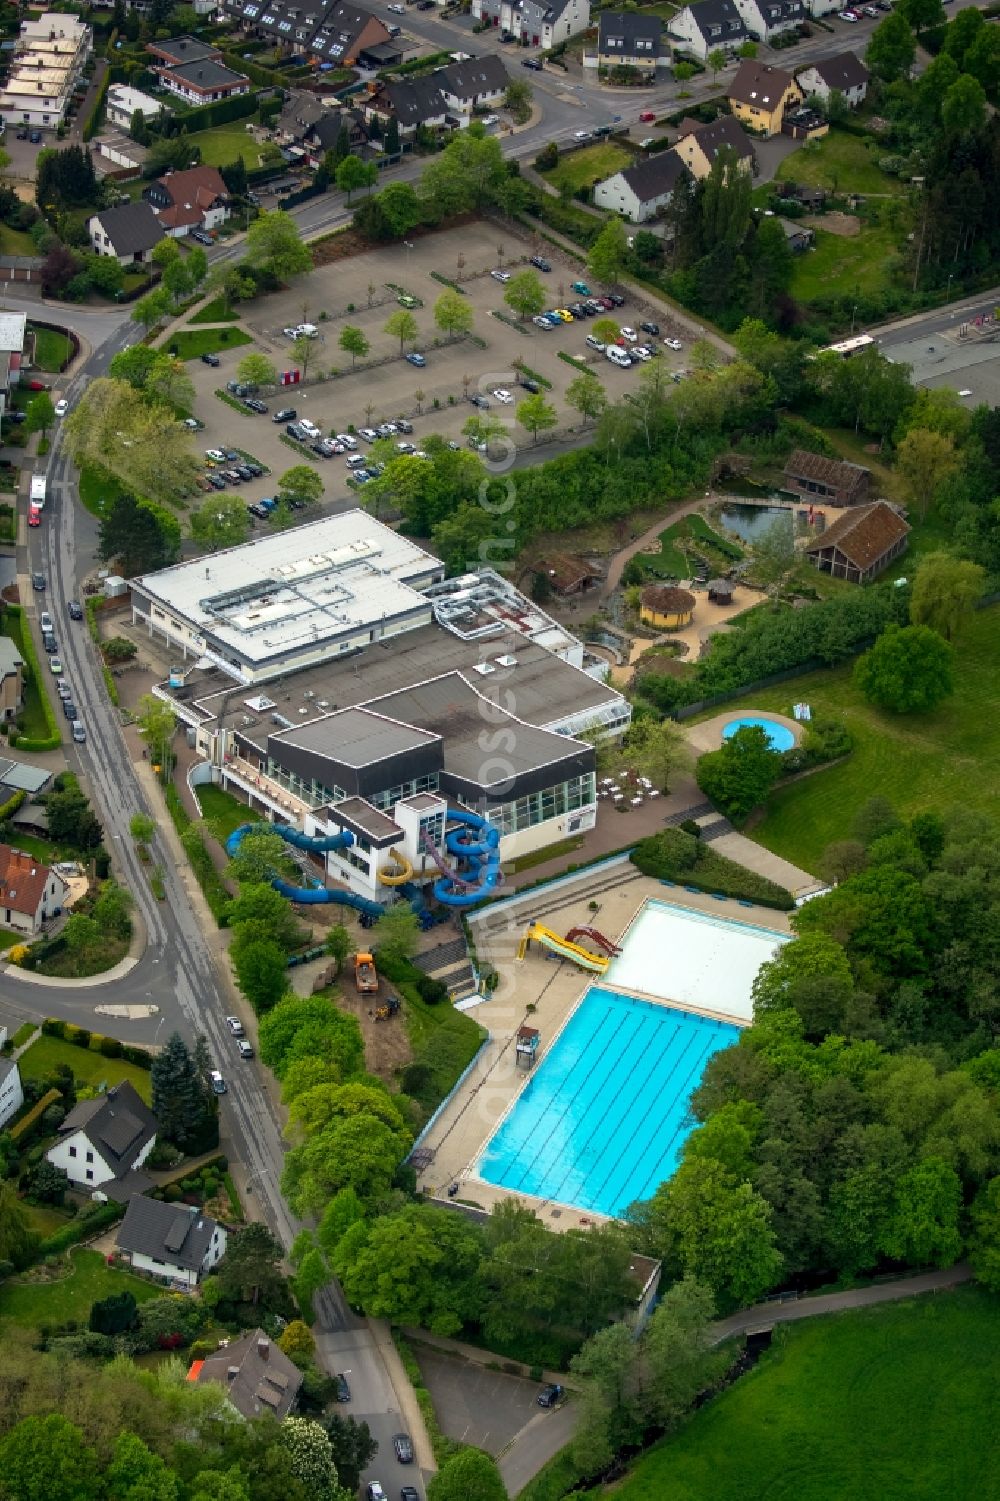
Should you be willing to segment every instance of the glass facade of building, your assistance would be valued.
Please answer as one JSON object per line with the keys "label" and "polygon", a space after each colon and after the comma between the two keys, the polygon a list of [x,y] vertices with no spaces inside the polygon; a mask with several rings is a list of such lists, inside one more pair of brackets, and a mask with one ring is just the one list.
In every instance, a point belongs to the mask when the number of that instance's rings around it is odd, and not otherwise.
{"label": "glass facade of building", "polygon": [[492,824],[499,829],[502,835],[512,834],[580,809],[596,802],[596,773],[589,772],[489,810],[487,816]]}

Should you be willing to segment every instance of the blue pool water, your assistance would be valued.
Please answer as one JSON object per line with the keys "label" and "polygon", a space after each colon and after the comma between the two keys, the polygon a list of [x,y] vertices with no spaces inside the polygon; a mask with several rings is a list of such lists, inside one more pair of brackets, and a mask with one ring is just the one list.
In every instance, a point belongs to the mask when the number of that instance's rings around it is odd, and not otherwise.
{"label": "blue pool water", "polygon": [[723,739],[728,741],[741,727],[756,726],[764,729],[767,733],[771,749],[780,752],[792,749],[795,744],[795,737],[792,731],[786,726],[765,716],[746,716],[727,722],[723,730]]}
{"label": "blue pool water", "polygon": [[676,1169],[681,1148],[694,1125],[687,1105],[712,1053],[737,1041],[739,1027],[594,986],[588,990],[485,1149],[476,1169],[481,1178],[512,1193],[530,1194],[609,1216],[619,1215],[634,1200],[647,1197]]}

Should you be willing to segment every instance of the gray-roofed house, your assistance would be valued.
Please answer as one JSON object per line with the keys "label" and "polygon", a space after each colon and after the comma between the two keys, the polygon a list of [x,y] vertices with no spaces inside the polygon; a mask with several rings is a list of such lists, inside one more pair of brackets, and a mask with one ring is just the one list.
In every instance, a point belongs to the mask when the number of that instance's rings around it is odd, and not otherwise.
{"label": "gray-roofed house", "polygon": [[92,248],[97,254],[116,258],[123,265],[148,262],[155,247],[166,235],[150,205],[140,200],[101,210],[88,220],[87,227]]}
{"label": "gray-roofed house", "polygon": [[[333,62],[339,66],[354,66],[363,54],[370,49],[388,44],[393,40],[387,26],[371,12],[344,0],[339,0],[336,4],[326,7],[305,49],[311,55]],[[264,5],[262,9],[265,17],[273,12],[277,7]]]}
{"label": "gray-roofed house", "polygon": [[367,99],[365,105],[368,117],[376,116],[384,121],[395,117],[401,137],[412,135],[418,127],[440,128],[450,121],[453,126],[460,122],[450,115],[435,73],[424,76],[399,80],[389,80],[379,86]]}
{"label": "gray-roofed house", "polygon": [[255,1419],[269,1412],[280,1420],[287,1417],[294,1407],[303,1378],[302,1373],[262,1329],[258,1328],[224,1344],[213,1354],[193,1363],[188,1372],[187,1380],[200,1383],[211,1381],[223,1385],[234,1409],[246,1419]]}
{"label": "gray-roofed house", "polygon": [[436,72],[435,76],[448,109],[453,112],[468,115],[477,107],[489,107],[500,103],[510,82],[510,78],[503,60],[492,53],[447,65]]}
{"label": "gray-roofed house", "polygon": [[167,1203],[135,1194],[129,1201],[124,1219],[117,1233],[116,1244],[120,1254],[132,1267],[175,1284],[195,1288],[203,1275],[212,1269],[225,1254],[228,1232],[215,1221],[193,1206]]}
{"label": "gray-roofed house", "polygon": [[4,1128],[23,1106],[24,1098],[22,1083],[17,1062],[13,1059],[0,1057],[0,1128]]}
{"label": "gray-roofed house", "polygon": [[682,7],[670,22],[670,35],[673,40],[682,44],[684,51],[702,62],[706,60],[709,53],[716,50],[733,51],[750,39],[750,33],[743,15],[735,0],[697,0],[697,3]]}
{"label": "gray-roofed house", "polygon": [[0,639],[0,718],[7,720],[15,718],[21,707],[23,687],[23,660],[14,642],[9,637],[3,636]]}
{"label": "gray-roofed house", "polygon": [[750,139],[736,120],[728,115],[721,115],[713,122],[706,124],[691,120],[681,121],[681,134],[672,148],[698,181],[708,176],[714,162],[721,152],[729,151],[743,170],[754,173],[756,169],[756,156]]}
{"label": "gray-roofed house", "polygon": [[150,69],[159,79],[161,86],[193,104],[204,104],[248,93],[250,89],[249,79],[226,65],[221,51],[211,44],[189,36],[148,43],[146,49],[151,55]]}
{"label": "gray-roofed house", "polygon": [[522,45],[549,49],[587,29],[590,24],[590,5],[589,0],[510,0],[472,0],[472,15],[476,20],[485,21],[501,32],[515,37]]}
{"label": "gray-roofed house", "polygon": [[660,58],[664,25],[658,16],[633,12],[618,12],[602,11],[599,20],[597,62],[599,68],[630,68],[654,74]]}
{"label": "gray-roofed house", "polygon": [[46,1154],[48,1160],[65,1171],[72,1185],[82,1191],[101,1191],[105,1197],[124,1202],[134,1194],[147,1191],[153,1181],[140,1170],[156,1142],[157,1123],[153,1114],[130,1082],[124,1081],[96,1098],[79,1102],[68,1114],[59,1128],[57,1141]]}
{"label": "gray-roofed house", "polygon": [[833,92],[839,93],[850,108],[857,108],[865,100],[870,74],[864,63],[853,52],[845,52],[829,58],[819,59],[797,75],[798,83],[807,96],[816,96],[826,104]]}
{"label": "gray-roofed house", "polygon": [[743,15],[750,33],[755,40],[767,42],[776,36],[793,30],[807,18],[808,14],[804,0],[735,0]]}
{"label": "gray-roofed house", "polygon": [[594,187],[594,203],[599,207],[622,215],[634,223],[643,223],[652,219],[668,205],[677,183],[686,171],[685,164],[675,150],[671,149],[647,158],[614,174]]}

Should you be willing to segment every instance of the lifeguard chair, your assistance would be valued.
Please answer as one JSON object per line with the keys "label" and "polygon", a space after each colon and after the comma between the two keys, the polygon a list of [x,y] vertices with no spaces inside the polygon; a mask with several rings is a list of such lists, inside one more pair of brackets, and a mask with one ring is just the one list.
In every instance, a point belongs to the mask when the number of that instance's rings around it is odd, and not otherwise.
{"label": "lifeguard chair", "polygon": [[536,1060],[540,1041],[540,1034],[537,1028],[522,1024],[516,1035],[516,1063],[518,1067],[523,1067],[530,1070]]}

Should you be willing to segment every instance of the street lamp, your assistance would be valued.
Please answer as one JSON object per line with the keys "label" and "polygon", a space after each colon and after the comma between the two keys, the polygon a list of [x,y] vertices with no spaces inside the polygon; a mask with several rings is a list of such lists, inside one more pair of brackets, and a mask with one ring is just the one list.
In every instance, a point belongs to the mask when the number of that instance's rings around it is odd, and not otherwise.
{"label": "street lamp", "polygon": [[855,304],[852,309],[852,313],[851,332],[853,336],[855,328],[855,322],[857,310],[857,304]]}

